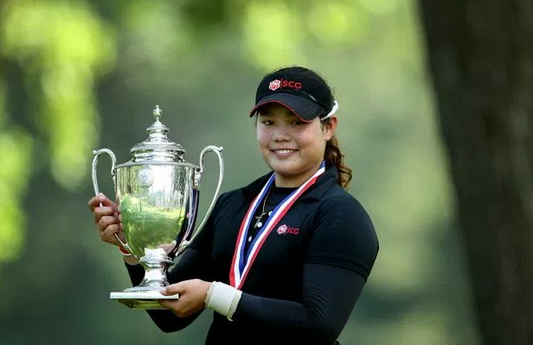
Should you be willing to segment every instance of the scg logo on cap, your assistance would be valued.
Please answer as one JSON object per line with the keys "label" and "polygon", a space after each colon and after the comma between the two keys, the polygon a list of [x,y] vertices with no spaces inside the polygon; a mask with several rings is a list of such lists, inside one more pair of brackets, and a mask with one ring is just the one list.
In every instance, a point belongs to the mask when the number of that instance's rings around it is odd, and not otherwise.
{"label": "scg logo on cap", "polygon": [[287,87],[294,89],[300,89],[302,88],[302,84],[301,82],[289,81],[283,79],[279,80],[280,79],[275,79],[269,83],[269,89],[273,91],[274,91],[280,88]]}

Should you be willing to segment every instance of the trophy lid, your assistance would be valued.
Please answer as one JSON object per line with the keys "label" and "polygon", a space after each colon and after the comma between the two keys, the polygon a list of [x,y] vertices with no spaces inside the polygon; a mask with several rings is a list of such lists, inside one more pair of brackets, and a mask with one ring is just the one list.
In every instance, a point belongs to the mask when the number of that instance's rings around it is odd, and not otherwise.
{"label": "trophy lid", "polygon": [[167,133],[169,129],[159,120],[162,115],[162,111],[157,104],[153,112],[153,114],[156,120],[151,126],[146,129],[149,134],[148,139],[134,146],[130,151],[133,156],[132,162],[143,162],[147,161],[154,162],[184,162],[183,156],[185,152],[184,148],[180,145],[171,141],[167,137]]}

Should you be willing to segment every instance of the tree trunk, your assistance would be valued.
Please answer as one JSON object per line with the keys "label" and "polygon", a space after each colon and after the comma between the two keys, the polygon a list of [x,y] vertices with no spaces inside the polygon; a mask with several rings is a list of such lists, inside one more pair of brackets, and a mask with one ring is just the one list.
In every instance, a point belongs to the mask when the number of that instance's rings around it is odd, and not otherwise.
{"label": "tree trunk", "polygon": [[429,67],[431,72],[443,138],[448,151],[451,173],[456,189],[458,219],[467,250],[477,317],[481,338],[484,344],[533,344],[533,1],[527,0],[419,0],[422,23],[425,30]]}

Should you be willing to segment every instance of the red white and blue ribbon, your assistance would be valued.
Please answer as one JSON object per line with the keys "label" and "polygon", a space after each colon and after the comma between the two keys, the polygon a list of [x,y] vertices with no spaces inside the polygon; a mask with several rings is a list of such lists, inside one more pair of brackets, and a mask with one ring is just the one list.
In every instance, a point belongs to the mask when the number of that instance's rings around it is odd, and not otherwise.
{"label": "red white and blue ribbon", "polygon": [[245,252],[246,240],[252,219],[259,205],[274,181],[274,173],[269,179],[258,195],[251,204],[241,224],[233,257],[230,273],[230,284],[237,289],[241,288],[254,262],[266,239],[272,230],[283,217],[302,194],[315,183],[318,178],[325,170],[325,163],[323,162],[319,170],[298,188],[294,191],[275,207],[268,219],[259,231],[257,235],[251,244],[247,252]]}

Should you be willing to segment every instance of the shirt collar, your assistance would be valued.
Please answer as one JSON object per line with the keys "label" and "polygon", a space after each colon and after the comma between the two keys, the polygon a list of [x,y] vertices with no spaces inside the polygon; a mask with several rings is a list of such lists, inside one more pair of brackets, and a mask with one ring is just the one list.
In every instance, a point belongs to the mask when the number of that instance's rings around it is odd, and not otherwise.
{"label": "shirt collar", "polygon": [[[300,198],[301,200],[309,198],[320,199],[326,192],[337,184],[337,170],[335,166],[329,166],[326,170],[318,179],[313,186],[310,187]],[[269,173],[257,179],[245,187],[243,189],[244,196],[248,199],[253,199],[257,195],[273,173],[274,172],[269,172]]]}

